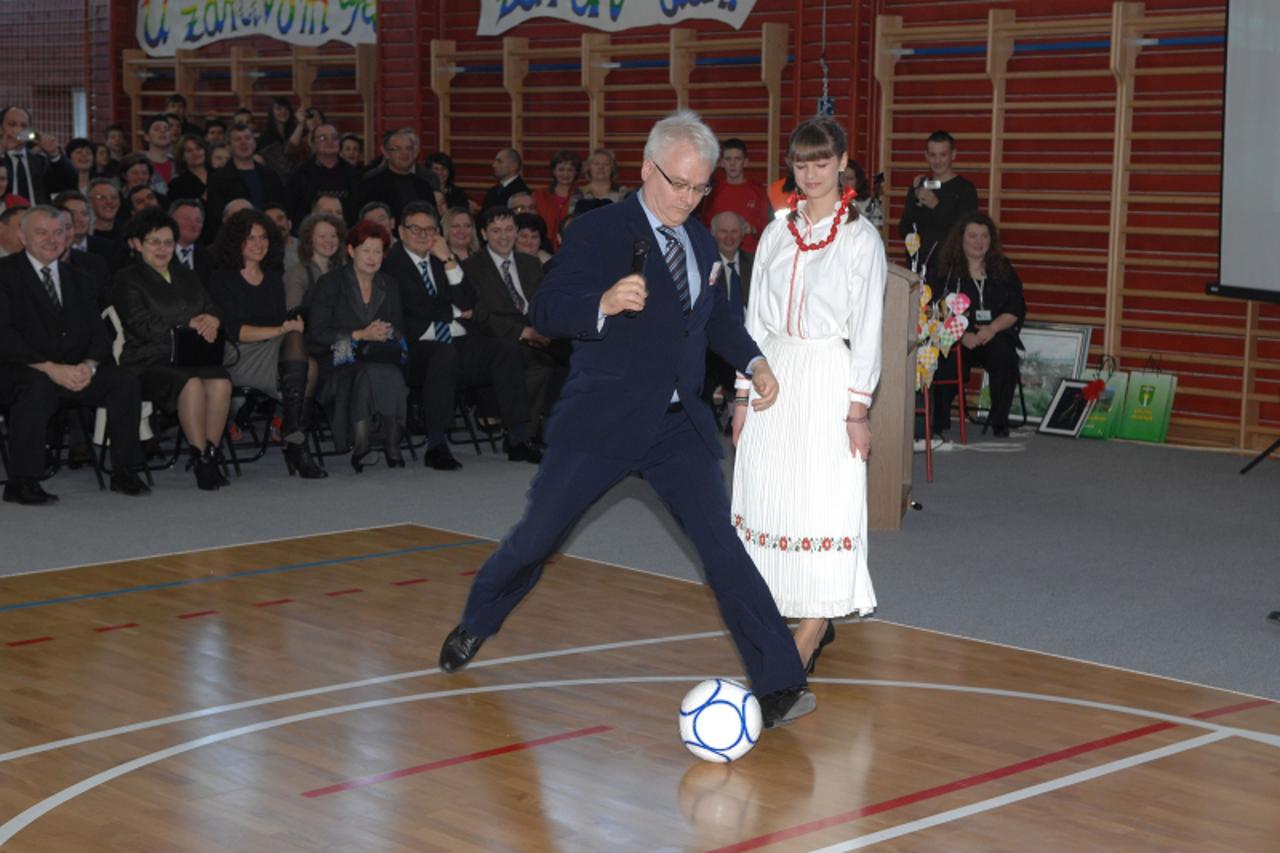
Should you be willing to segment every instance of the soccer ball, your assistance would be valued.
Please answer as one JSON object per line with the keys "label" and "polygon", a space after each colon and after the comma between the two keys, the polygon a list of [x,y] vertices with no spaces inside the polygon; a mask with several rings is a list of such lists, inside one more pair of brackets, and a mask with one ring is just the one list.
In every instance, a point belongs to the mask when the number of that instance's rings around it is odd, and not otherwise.
{"label": "soccer ball", "polygon": [[696,756],[706,761],[717,762],[730,762],[743,756],[754,747],[763,726],[762,712],[758,700],[746,687],[732,680],[718,678],[703,681],[686,694],[681,704],[679,724],[682,739],[686,747]]}

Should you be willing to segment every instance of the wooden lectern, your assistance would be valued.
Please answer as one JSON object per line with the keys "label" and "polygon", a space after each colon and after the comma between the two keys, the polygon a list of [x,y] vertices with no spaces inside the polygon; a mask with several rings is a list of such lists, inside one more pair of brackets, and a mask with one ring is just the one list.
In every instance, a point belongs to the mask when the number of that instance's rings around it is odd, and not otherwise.
{"label": "wooden lectern", "polygon": [[868,525],[871,530],[898,530],[912,498],[912,466],[915,408],[916,333],[921,287],[920,277],[902,266],[889,264],[884,301],[881,374],[871,413],[872,450],[870,456],[868,494]]}

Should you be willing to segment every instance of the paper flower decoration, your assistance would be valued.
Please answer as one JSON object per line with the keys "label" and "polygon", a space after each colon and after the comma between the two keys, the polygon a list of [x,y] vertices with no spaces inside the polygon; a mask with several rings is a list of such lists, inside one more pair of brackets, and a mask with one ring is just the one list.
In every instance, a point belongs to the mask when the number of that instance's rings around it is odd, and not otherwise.
{"label": "paper flower decoration", "polygon": [[909,255],[914,257],[919,252],[921,245],[921,239],[918,232],[914,231],[907,235],[904,241],[906,249]]}

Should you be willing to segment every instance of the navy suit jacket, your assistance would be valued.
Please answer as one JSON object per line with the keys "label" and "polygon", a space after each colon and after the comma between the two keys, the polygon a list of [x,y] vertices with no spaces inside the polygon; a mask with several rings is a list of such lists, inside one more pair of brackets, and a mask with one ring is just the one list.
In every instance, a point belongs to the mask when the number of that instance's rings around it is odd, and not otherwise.
{"label": "navy suit jacket", "polygon": [[[708,347],[740,371],[761,353],[743,326],[742,318],[726,300],[723,287],[708,284],[719,253],[707,229],[692,217],[684,223],[692,243],[702,287],[691,312],[686,318],[662,252],[664,241],[652,230],[636,193],[623,201],[594,210],[574,222],[552,268],[533,298],[529,315],[535,327],[547,337],[573,339],[570,372],[547,424],[548,443],[569,445],[580,451],[628,460],[640,460],[651,447],[675,390],[701,439],[716,457],[724,456],[712,410],[700,397]],[[634,243],[644,237],[651,246],[644,271],[649,293],[644,310],[629,318],[621,314],[606,319],[603,329],[597,332],[600,298],[615,282],[630,273]]]}

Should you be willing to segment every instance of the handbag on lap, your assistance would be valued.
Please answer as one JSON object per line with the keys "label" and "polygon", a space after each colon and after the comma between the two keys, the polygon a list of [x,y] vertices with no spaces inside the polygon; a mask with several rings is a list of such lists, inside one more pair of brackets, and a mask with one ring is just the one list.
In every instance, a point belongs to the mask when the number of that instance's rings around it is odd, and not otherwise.
{"label": "handbag on lap", "polygon": [[197,330],[188,326],[175,326],[170,329],[170,364],[177,367],[200,367],[219,366],[223,364],[226,346],[224,333],[220,328],[215,338],[211,343],[202,337]]}

